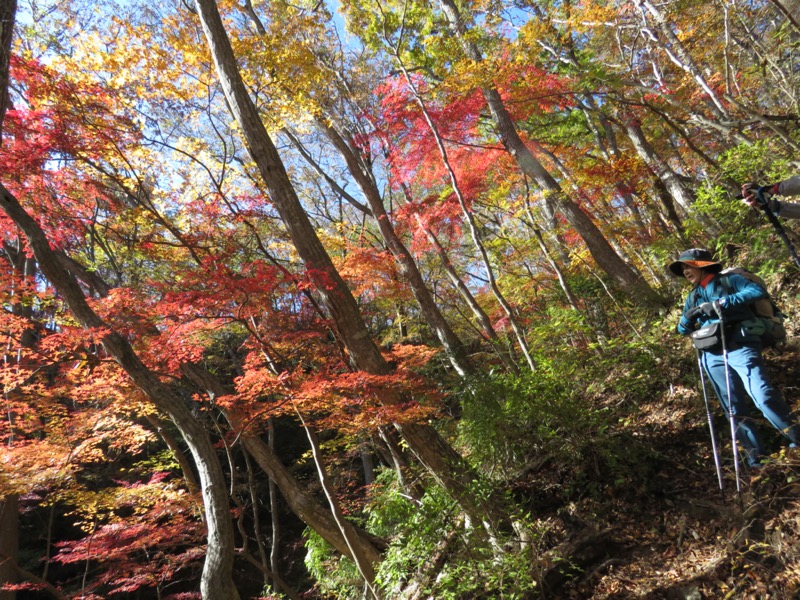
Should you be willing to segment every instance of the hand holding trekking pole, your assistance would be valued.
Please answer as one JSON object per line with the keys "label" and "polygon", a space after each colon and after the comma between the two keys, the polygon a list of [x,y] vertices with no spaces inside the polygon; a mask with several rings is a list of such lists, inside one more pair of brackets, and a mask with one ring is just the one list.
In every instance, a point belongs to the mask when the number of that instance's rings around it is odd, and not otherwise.
{"label": "hand holding trekking pole", "polygon": [[742,186],[742,193],[739,197],[752,208],[763,209],[767,206],[774,211],[774,207],[770,206],[770,200],[774,201],[771,196],[778,194],[778,184],[774,184],[763,186],[753,183],[747,183]]}
{"label": "hand holding trekking pole", "polygon": [[795,265],[800,268],[800,257],[782,225],[773,211],[773,206],[781,206],[771,197],[777,193],[778,184],[764,186],[760,186],[750,183],[742,186],[742,194],[736,197],[743,200],[750,206],[754,208],[760,208],[764,213],[786,246]]}
{"label": "hand holding trekking pole", "polygon": [[686,319],[693,319],[703,314],[707,316],[712,316],[718,312],[717,309],[716,304],[719,304],[719,301],[715,301],[714,303],[710,302],[705,302],[693,308],[686,312]]}

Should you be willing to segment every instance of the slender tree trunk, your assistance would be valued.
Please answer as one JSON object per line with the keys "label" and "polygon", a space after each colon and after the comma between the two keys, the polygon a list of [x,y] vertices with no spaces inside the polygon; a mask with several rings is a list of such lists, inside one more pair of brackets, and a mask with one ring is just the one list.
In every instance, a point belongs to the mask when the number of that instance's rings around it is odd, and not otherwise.
{"label": "slender tree trunk", "polygon": [[[185,439],[193,455],[201,483],[207,527],[207,551],[201,581],[201,592],[205,600],[235,600],[239,596],[232,579],[234,540],[224,473],[208,434],[198,420],[194,417],[183,399],[179,397],[142,363],[126,339],[114,331],[110,331],[101,340],[106,350],[157,407],[169,415]],[[56,253],[50,248],[49,241],[37,223],[26,213],[17,199],[0,183],[0,206],[10,218],[25,234],[42,272],[63,298],[75,319],[85,328],[108,331],[108,327],[90,307],[78,283],[73,276],[62,267]]]}
{"label": "slender tree trunk", "polygon": [[[240,413],[231,407],[222,411],[234,430],[241,431],[239,439],[245,449],[278,488],[289,507],[299,518],[343,555],[353,558],[351,551],[358,553],[359,559],[376,565],[381,559],[380,553],[365,532],[346,522],[342,525],[347,533],[350,543],[348,544],[331,512],[323,507],[310,492],[303,487],[280,460],[270,446],[262,440],[258,434],[244,427],[245,419]],[[199,365],[186,363],[181,366],[181,370],[188,380],[207,394],[213,400],[218,397],[230,394],[230,390],[212,374]]]}
{"label": "slender tree trunk", "polygon": [[482,334],[486,336],[507,369],[512,372],[519,373],[519,368],[511,356],[503,347],[504,343],[500,339],[489,317],[457,272],[445,250],[433,232],[420,224],[428,239],[439,257],[445,271],[450,279],[452,284],[460,294],[472,311],[480,327]]}
{"label": "slender tree trunk", "polygon": [[[269,501],[271,521],[271,542],[269,558],[269,565],[272,572],[278,573],[279,553],[281,534],[278,500],[278,489],[273,476],[268,476]],[[275,437],[274,418],[268,419],[268,439],[267,443],[269,451],[273,454],[275,453]],[[278,586],[275,582],[272,588],[277,592]]]}
{"label": "slender tree trunk", "polygon": [[[585,212],[564,193],[557,181],[536,158],[521,138],[510,116],[498,91],[493,88],[483,88],[483,93],[505,148],[515,160],[523,173],[532,179],[555,203],[561,213],[584,241],[596,263],[617,285],[635,297],[650,303],[660,305],[667,305],[667,300],[655,292],[638,272],[624,261],[614,250],[605,237]],[[440,4],[452,29],[459,39],[468,57],[477,62],[482,62],[483,58],[477,45],[468,38],[467,31],[454,0],[440,0]]]}
{"label": "slender tree trunk", "polygon": [[[18,497],[13,494],[0,499],[0,584],[17,582],[16,564],[18,556],[19,544],[19,530]],[[2,143],[2,126],[5,114],[9,104],[9,66],[16,11],[16,0],[0,0],[0,147]],[[0,591],[0,600],[12,600],[16,599],[16,593],[12,591],[4,592]]]}
{"label": "slender tree trunk", "polygon": [[[9,66],[17,5],[16,0],[0,0],[0,136],[2,133],[2,126],[6,111],[9,107],[10,100],[9,93]],[[0,145],[2,145],[2,136],[0,138]]]}
{"label": "slender tree trunk", "polygon": [[489,286],[495,298],[502,308],[516,337],[519,348],[526,360],[530,369],[534,371],[535,365],[524,332],[517,319],[515,310],[508,302],[498,285],[494,270],[474,216],[463,195],[443,140],[436,125],[433,120],[427,107],[401,58],[398,48],[393,48],[394,54],[397,63],[404,76],[406,83],[422,112],[426,122],[434,138],[441,157],[442,163],[449,177],[450,184],[460,206],[463,220],[467,224],[473,244],[477,251],[489,282]]}
{"label": "slender tree trunk", "polygon": [[371,595],[376,600],[380,600],[375,586],[375,575],[374,564],[354,550],[350,537],[351,529],[347,524],[337,500],[330,485],[326,470],[322,460],[320,447],[315,433],[305,421],[299,410],[295,407],[296,413],[307,435],[311,448],[321,487],[328,502],[334,519],[346,544],[350,550],[349,555],[352,557],[358,571],[366,583]]}
{"label": "slender tree trunk", "polygon": [[385,427],[379,427],[378,434],[382,444],[375,446],[384,449],[384,457],[387,463],[390,464],[395,471],[398,481],[408,497],[417,503],[424,495],[425,491],[418,482],[418,478],[415,477],[410,480],[407,475],[411,468],[405,456],[398,443],[399,438],[399,434],[396,430]]}
{"label": "slender tree trunk", "polygon": [[180,447],[177,441],[167,428],[165,423],[155,415],[148,414],[146,417],[147,421],[160,437],[170,451],[177,462],[183,474],[187,489],[192,493],[199,491],[200,487],[194,474],[191,462]]}
{"label": "slender tree trunk", "polygon": [[672,168],[656,152],[647,139],[641,127],[634,117],[621,116],[621,122],[638,155],[648,167],[662,182],[672,198],[688,214],[691,210],[691,206],[694,200],[692,195]]}
{"label": "slender tree trunk", "polygon": [[321,243],[292,186],[281,159],[242,80],[231,45],[214,0],[196,0],[196,6],[216,68],[219,80],[234,116],[241,128],[248,150],[269,190],[272,201],[291,237],[294,245],[326,309],[332,317],[339,335],[350,353],[349,358],[355,368],[377,374],[387,374],[390,370],[365,326],[356,302]]}
{"label": "slender tree trunk", "polygon": [[383,204],[383,200],[373,181],[362,169],[353,149],[341,136],[338,131],[323,123],[317,123],[344,159],[349,170],[370,206],[371,212],[379,227],[384,240],[394,257],[411,288],[426,322],[436,334],[453,366],[460,375],[464,376],[473,370],[461,341],[453,331],[436,304],[411,254],[397,235]]}
{"label": "slender tree trunk", "polygon": [[636,0],[636,4],[641,10],[643,19],[646,24],[648,12],[655,22],[658,32],[645,28],[645,32],[654,43],[669,56],[673,63],[691,75],[701,90],[713,102],[708,106],[719,120],[728,118],[728,111],[717,94],[682,43],[675,34],[671,26],[659,9],[648,0]]}
{"label": "slender tree trunk", "polygon": [[567,300],[572,309],[580,313],[577,299],[574,295],[560,267],[551,254],[539,229],[532,224],[532,229],[541,251],[555,273]]}
{"label": "slender tree trunk", "polygon": [[800,3],[796,0],[771,0],[781,14],[792,26],[797,34],[800,34]]}
{"label": "slender tree trunk", "polygon": [[[597,110],[596,103],[593,97],[588,94],[584,96],[585,104],[582,109],[588,125],[594,135],[596,142],[604,161],[609,164],[619,157],[619,150],[614,129],[611,123],[601,111]],[[631,187],[629,181],[621,181],[617,180],[614,184],[616,191],[627,207],[640,231],[647,231],[648,229],[630,191]],[[594,114],[599,122],[599,127],[594,121],[593,116]]]}

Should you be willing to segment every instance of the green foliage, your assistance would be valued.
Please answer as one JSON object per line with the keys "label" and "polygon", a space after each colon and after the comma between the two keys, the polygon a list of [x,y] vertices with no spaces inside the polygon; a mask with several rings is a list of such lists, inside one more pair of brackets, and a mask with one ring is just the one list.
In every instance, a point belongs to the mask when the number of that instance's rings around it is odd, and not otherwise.
{"label": "green foliage", "polygon": [[460,441],[468,447],[471,460],[488,470],[493,465],[507,472],[523,466],[526,461],[540,453],[556,453],[560,460],[569,460],[577,455],[577,450],[600,425],[599,414],[582,402],[575,379],[577,373],[557,372],[543,365],[535,373],[501,374],[473,379],[466,384],[461,394],[463,414],[458,426]]}
{"label": "green foliage", "polygon": [[337,598],[356,598],[360,597],[363,581],[354,562],[350,559],[341,555],[317,533],[307,528],[304,533],[305,537],[305,544],[307,551],[304,562],[311,576],[315,579],[320,590],[324,593]]}
{"label": "green foliage", "polygon": [[[475,379],[466,384],[461,393],[463,413],[458,425],[459,439],[473,463],[496,477],[504,477],[523,471],[532,464],[546,460],[568,474],[563,493],[570,495],[576,490],[592,493],[607,485],[623,485],[632,479],[647,480],[649,467],[648,449],[632,440],[625,432],[625,416],[620,410],[635,412],[638,401],[652,395],[661,384],[658,358],[653,348],[641,342],[631,342],[615,339],[591,348],[592,358],[588,360],[587,349],[564,352],[553,358],[537,357],[540,365],[536,372],[517,375],[504,374]],[[599,476],[598,485],[591,483]]]}
{"label": "green foliage", "polygon": [[[394,536],[378,571],[378,581],[386,597],[395,597],[398,591],[408,585],[411,577],[420,585],[425,596],[441,599],[476,598],[525,598],[536,586],[533,565],[535,548],[544,531],[541,525],[521,519],[520,527],[532,532],[531,539],[523,543],[511,536],[497,541],[509,550],[498,555],[483,536],[483,530],[466,527],[454,502],[438,486],[429,490],[417,504],[411,501],[400,488],[393,471],[387,470],[380,474],[375,494],[368,507],[368,527],[372,533]],[[444,556],[449,558],[437,565],[437,559]]]}
{"label": "green foliage", "polygon": [[[516,519],[516,531],[524,530],[528,534],[523,542],[513,533],[506,533],[490,546],[482,528],[467,527],[462,514],[451,498],[440,487],[431,487],[419,501],[411,499],[400,486],[393,469],[385,469],[378,474],[369,503],[366,507],[368,529],[372,534],[392,540],[377,573],[377,582],[385,597],[395,597],[409,585],[418,585],[425,595],[439,599],[477,598],[526,598],[536,587],[536,557],[546,531],[545,525],[523,517]],[[359,598],[364,587],[353,562],[340,556],[317,534],[306,531],[306,566],[322,592],[337,598]],[[505,549],[498,554],[497,546]],[[448,557],[439,563],[438,557]]]}
{"label": "green foliage", "polygon": [[[548,301],[543,316],[528,328],[528,338],[532,347],[536,349],[536,353],[547,356],[554,348],[553,340],[558,340],[557,346],[560,354],[564,346],[573,346],[576,342],[592,336],[593,332],[597,330],[597,323],[589,323],[585,315],[574,310],[569,306],[551,297]],[[606,325],[602,323],[601,328]]]}
{"label": "green foliage", "polygon": [[[706,185],[697,189],[697,200],[693,206],[693,215],[685,223],[689,239],[704,240],[697,244],[708,248],[720,259],[731,264],[742,264],[764,276],[782,271],[788,260],[788,253],[773,227],[764,215],[750,208],[721,186]],[[771,154],[760,143],[756,148],[740,147],[728,153],[721,165],[724,172],[733,180],[743,182],[754,181],[760,184],[773,183],[787,176],[791,170],[790,163]],[[775,160],[767,168],[764,156],[769,156]],[[749,256],[759,256],[758,265],[750,262]],[[792,224],[782,220],[781,225],[790,230]],[[730,249],[736,254],[728,261]],[[716,235],[708,236],[708,231],[715,231]]]}
{"label": "green foliage", "polygon": [[749,182],[764,185],[781,180],[796,173],[796,166],[792,164],[793,152],[785,144],[776,144],[773,140],[767,139],[749,145],[741,144],[722,154],[720,158],[720,169],[723,174],[734,181],[744,183]]}
{"label": "green foliage", "polygon": [[129,471],[137,473],[162,472],[172,471],[179,472],[180,468],[179,464],[176,459],[174,453],[168,449],[164,449],[134,463]]}
{"label": "green foliage", "polygon": [[597,348],[600,352],[585,366],[586,372],[584,376],[589,384],[586,389],[588,395],[610,397],[633,402],[650,396],[655,392],[654,388],[662,385],[659,369],[660,355],[663,350],[659,344],[664,331],[674,329],[674,324],[670,322],[661,327],[659,319],[655,318],[647,322],[647,331],[644,340],[633,341],[617,338],[605,342],[602,347]]}

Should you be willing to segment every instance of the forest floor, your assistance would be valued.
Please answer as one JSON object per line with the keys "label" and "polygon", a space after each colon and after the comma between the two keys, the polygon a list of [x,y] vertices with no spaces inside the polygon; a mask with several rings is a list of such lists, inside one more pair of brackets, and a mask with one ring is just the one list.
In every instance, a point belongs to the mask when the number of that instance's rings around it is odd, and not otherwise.
{"label": "forest floor", "polygon": [[[625,430],[644,443],[655,458],[645,481],[609,482],[606,493],[590,495],[594,499],[578,501],[568,512],[561,508],[554,517],[565,534],[582,531],[589,547],[582,549],[578,541],[570,549],[574,570],[567,581],[557,581],[548,597],[575,599],[714,599],[759,600],[800,598],[800,449],[787,449],[766,423],[762,430],[765,440],[775,451],[760,469],[749,471],[741,464],[741,494],[737,494],[729,427],[710,388],[709,392],[722,463],[724,491],[719,488],[698,374],[692,350],[678,345],[675,350],[687,353],[686,361],[676,361],[667,390],[627,411]],[[796,343],[779,352],[766,352],[771,374],[792,407],[800,413],[800,350]]]}

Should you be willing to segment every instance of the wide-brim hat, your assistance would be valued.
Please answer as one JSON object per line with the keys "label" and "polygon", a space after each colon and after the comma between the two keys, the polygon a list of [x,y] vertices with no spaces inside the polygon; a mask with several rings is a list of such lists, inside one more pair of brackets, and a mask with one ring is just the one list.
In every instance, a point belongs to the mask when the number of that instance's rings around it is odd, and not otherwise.
{"label": "wide-brim hat", "polygon": [[695,248],[684,251],[680,254],[677,260],[671,263],[668,267],[672,274],[678,277],[683,277],[683,265],[688,265],[692,267],[704,269],[715,273],[722,270],[722,264],[718,261],[714,260],[713,256],[708,250]]}

